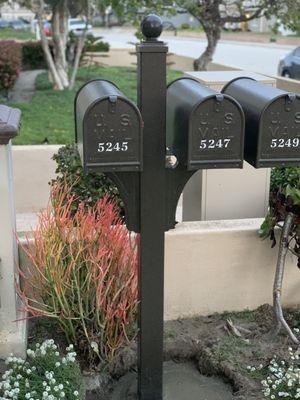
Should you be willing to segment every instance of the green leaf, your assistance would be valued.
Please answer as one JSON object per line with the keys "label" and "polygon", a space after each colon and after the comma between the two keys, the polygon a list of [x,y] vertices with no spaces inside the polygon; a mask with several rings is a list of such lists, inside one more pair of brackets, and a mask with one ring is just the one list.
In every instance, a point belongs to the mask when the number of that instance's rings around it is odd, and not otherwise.
{"label": "green leaf", "polygon": [[294,205],[300,205],[300,189],[299,189],[295,187],[290,186],[292,185],[288,185],[285,190],[285,193],[286,197],[290,196],[292,200]]}
{"label": "green leaf", "polygon": [[259,236],[264,239],[270,237],[271,233],[273,230],[275,226],[276,222],[276,220],[271,210],[267,215],[259,230]]}

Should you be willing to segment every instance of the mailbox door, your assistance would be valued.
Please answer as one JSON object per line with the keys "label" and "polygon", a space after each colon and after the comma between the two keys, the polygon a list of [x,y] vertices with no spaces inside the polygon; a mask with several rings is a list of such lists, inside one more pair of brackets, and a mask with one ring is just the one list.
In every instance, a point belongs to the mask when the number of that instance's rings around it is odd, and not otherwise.
{"label": "mailbox door", "polygon": [[260,130],[261,134],[259,140],[259,157],[256,167],[291,166],[300,166],[300,98],[294,95],[285,95],[276,99],[266,107],[262,114],[260,124]]}
{"label": "mailbox door", "polygon": [[237,102],[228,96],[220,95],[215,95],[201,102],[194,110],[190,118],[189,143],[188,170],[215,168],[242,168],[243,164],[244,132],[244,114]]}
{"label": "mailbox door", "polygon": [[131,102],[125,98],[117,96],[108,96],[92,104],[87,111],[84,117],[83,135],[84,153],[84,163],[87,170],[103,172],[130,171],[138,171],[142,169],[142,159],[141,155],[142,147],[142,123],[141,116],[136,106]]}

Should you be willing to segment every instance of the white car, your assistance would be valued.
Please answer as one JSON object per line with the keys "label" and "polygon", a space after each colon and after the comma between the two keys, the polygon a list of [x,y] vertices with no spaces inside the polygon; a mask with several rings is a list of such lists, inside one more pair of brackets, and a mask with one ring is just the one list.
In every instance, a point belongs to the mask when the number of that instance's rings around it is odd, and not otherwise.
{"label": "white car", "polygon": [[93,34],[92,29],[92,25],[90,24],[86,24],[86,22],[85,20],[76,18],[77,19],[69,19],[68,26],[69,33],[73,32],[72,33],[76,36],[78,36],[82,35],[83,32],[86,28],[88,36]]}

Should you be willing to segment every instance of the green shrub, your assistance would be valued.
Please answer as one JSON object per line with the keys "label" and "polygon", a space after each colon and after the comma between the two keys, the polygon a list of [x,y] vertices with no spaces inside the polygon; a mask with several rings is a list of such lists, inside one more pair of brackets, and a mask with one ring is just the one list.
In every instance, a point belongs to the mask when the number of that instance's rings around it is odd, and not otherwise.
{"label": "green shrub", "polygon": [[16,42],[12,40],[4,40],[0,42],[0,90],[7,90],[11,89],[14,85],[19,75],[21,69],[22,61],[22,51],[21,44]]}
{"label": "green shrub", "polygon": [[100,37],[95,37],[92,35],[88,35],[86,39],[86,42],[84,48],[84,53],[87,52],[108,52],[110,48],[109,43],[105,42],[102,41]]}
{"label": "green shrub", "polygon": [[0,384],[0,400],[10,399],[31,400],[52,400],[56,399],[77,400],[83,400],[85,397],[83,381],[79,366],[75,359],[76,355],[73,351],[73,347],[66,348],[67,354],[62,358],[53,340],[48,340],[39,345],[38,343],[35,348],[27,350],[27,360],[11,356],[6,360],[7,370],[2,377]]}
{"label": "green shrub", "polygon": [[187,30],[191,28],[190,24],[186,23],[184,23],[181,25],[181,29],[183,30]]}
{"label": "green shrub", "polygon": [[136,320],[138,300],[138,291],[137,274],[138,260],[137,253],[138,239],[128,232],[119,216],[115,203],[106,198],[100,199],[93,208],[86,209],[82,203],[74,213],[73,199],[68,182],[62,182],[52,188],[51,199],[48,209],[40,213],[37,227],[33,234],[34,246],[30,245],[29,238],[23,249],[32,263],[22,273],[22,281],[18,291],[26,312],[29,316],[38,318],[42,316],[55,319],[59,324],[68,341],[75,344],[78,351],[87,364],[98,365],[100,361],[110,361],[118,351],[136,337]]}
{"label": "green shrub", "polygon": [[75,211],[77,209],[80,203],[84,203],[88,207],[93,207],[99,199],[107,195],[117,203],[120,209],[120,214],[124,216],[124,206],[119,194],[117,187],[107,178],[105,174],[85,173],[82,167],[81,162],[76,145],[67,145],[59,149],[58,153],[53,156],[53,160],[55,160],[57,164],[56,172],[58,175],[56,179],[51,182],[52,186],[59,182],[67,180],[68,181],[75,199],[73,205]]}
{"label": "green shrub", "polygon": [[300,168],[298,167],[293,167],[285,168],[277,167],[272,169],[271,174],[271,181],[270,190],[271,194],[274,193],[280,192],[284,194],[285,194],[285,191],[288,186],[300,188]]}
{"label": "green shrub", "polygon": [[23,43],[22,48],[23,69],[34,69],[45,68],[46,64],[43,50],[42,45],[40,41],[28,41]]}
{"label": "green shrub", "polygon": [[283,222],[290,211],[294,214],[294,222],[291,233],[293,234],[295,239],[294,254],[299,254],[298,261],[298,266],[300,266],[300,167],[281,168],[277,167],[277,168],[272,169],[271,176],[269,210],[267,215],[260,229],[260,234],[262,238],[271,238],[273,248],[276,244],[275,228],[278,224]]}

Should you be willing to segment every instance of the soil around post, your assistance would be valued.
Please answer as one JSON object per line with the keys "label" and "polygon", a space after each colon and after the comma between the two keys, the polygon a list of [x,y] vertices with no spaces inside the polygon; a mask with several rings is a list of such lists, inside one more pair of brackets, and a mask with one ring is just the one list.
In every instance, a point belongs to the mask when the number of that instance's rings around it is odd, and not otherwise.
{"label": "soil around post", "polygon": [[[176,398],[174,393],[179,396],[181,388],[184,394],[186,385],[197,393],[200,384],[202,390],[207,387],[214,390],[214,394],[221,393],[221,400],[261,400],[265,399],[262,389],[261,380],[266,379],[267,369],[275,354],[279,360],[289,361],[289,347],[293,346],[289,338],[283,330],[279,335],[274,335],[274,330],[276,323],[272,306],[266,304],[253,311],[246,310],[238,313],[231,312],[176,320],[166,322],[164,331],[165,387],[165,400],[181,400],[181,397]],[[96,368],[89,368],[84,357],[78,351],[78,360],[82,368],[86,385],[86,400],[136,400],[137,375],[137,349],[136,342],[123,348],[109,364],[100,365]],[[62,352],[67,345],[64,335],[52,321],[46,319],[42,324],[42,320],[30,321],[29,346],[47,339],[53,338]],[[285,310],[286,319],[292,328],[300,328],[300,309]],[[241,336],[236,336],[228,331],[228,321],[241,332]],[[257,367],[263,365],[263,371],[249,372],[249,367]],[[193,400],[190,393],[184,399]],[[217,396],[204,398],[218,400]],[[168,390],[168,379],[172,381]],[[199,395],[196,400],[203,400]]]}
{"label": "soil around post", "polygon": [[[232,400],[233,398],[232,390],[231,386],[225,383],[219,377],[208,377],[200,374],[193,363],[176,363],[172,361],[164,362],[164,391],[163,400]],[[120,380],[112,396],[112,400],[138,400],[136,389],[137,385],[137,375],[134,373],[129,373]]]}

